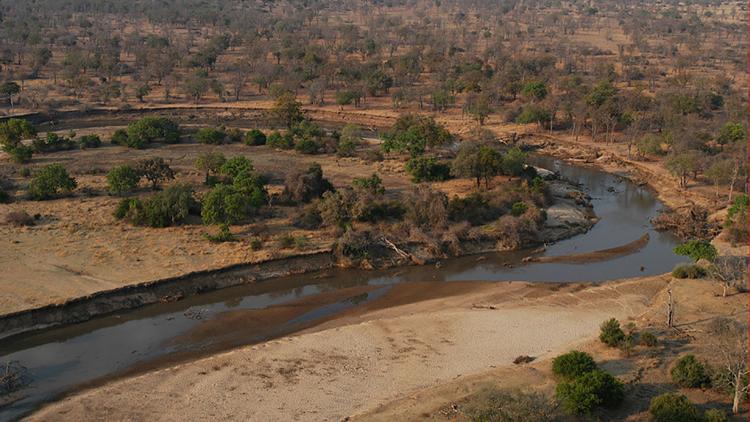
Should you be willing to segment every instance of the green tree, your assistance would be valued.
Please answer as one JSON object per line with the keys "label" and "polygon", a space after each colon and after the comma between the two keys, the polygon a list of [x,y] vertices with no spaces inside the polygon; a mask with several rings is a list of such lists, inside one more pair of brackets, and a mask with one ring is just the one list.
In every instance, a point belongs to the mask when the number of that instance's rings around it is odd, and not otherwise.
{"label": "green tree", "polygon": [[682,256],[687,256],[696,261],[703,259],[710,261],[714,261],[718,253],[715,247],[709,242],[698,240],[692,240],[677,246],[674,250],[675,253]]}
{"label": "green tree", "polygon": [[458,177],[474,178],[476,182],[476,186],[478,189],[483,178],[488,189],[489,187],[491,178],[502,171],[503,159],[502,155],[496,150],[488,145],[479,144],[475,142],[463,142],[460,147],[457,155],[451,165],[451,174]]}
{"label": "green tree", "polygon": [[28,191],[31,198],[35,200],[43,200],[50,199],[61,194],[67,194],[77,187],[76,179],[70,177],[65,167],[59,164],[52,164],[44,167],[36,174],[30,183]]}
{"label": "green tree", "polygon": [[222,144],[226,140],[227,136],[226,132],[221,128],[216,128],[206,127],[198,130],[196,134],[196,140],[201,143],[205,144],[216,145]]}
{"label": "green tree", "polygon": [[7,151],[20,145],[22,140],[36,136],[37,132],[35,127],[25,119],[20,119],[12,118],[4,122],[0,122],[0,146]]}
{"label": "green tree", "polygon": [[441,181],[448,180],[450,177],[451,166],[446,163],[441,162],[434,156],[420,156],[409,159],[405,166],[406,171],[412,176],[412,180],[416,183],[431,181]]}
{"label": "green tree", "polygon": [[204,183],[209,185],[211,173],[217,173],[219,171],[226,161],[225,157],[222,153],[216,152],[208,152],[198,156],[195,162],[195,167],[205,173]]}
{"label": "green tree", "polygon": [[601,324],[600,329],[600,334],[599,338],[601,342],[611,347],[615,347],[619,346],[624,339],[625,335],[621,328],[618,319],[612,318]]}
{"label": "green tree", "polygon": [[261,131],[257,129],[251,129],[245,133],[244,139],[244,143],[249,146],[253,146],[262,145],[266,144],[267,139],[265,134]]}
{"label": "green tree", "polygon": [[594,360],[588,353],[577,351],[572,351],[558,356],[553,359],[552,366],[553,373],[558,377],[565,380],[572,380],[584,374],[595,370],[598,368]]}
{"label": "green tree", "polygon": [[666,168],[675,176],[679,178],[679,186],[682,188],[686,188],[688,183],[688,178],[696,173],[700,167],[700,163],[698,155],[694,152],[685,152],[676,154],[670,157],[665,163]]}
{"label": "green tree", "polygon": [[649,411],[652,415],[655,422],[703,422],[703,418],[699,410],[688,398],[683,395],[672,393],[666,393],[652,399],[649,407]]}
{"label": "green tree", "polygon": [[484,125],[486,119],[492,111],[492,108],[490,98],[484,94],[477,95],[469,95],[465,108],[466,112],[475,119],[480,126]]}
{"label": "green tree", "polygon": [[157,190],[160,183],[164,181],[174,179],[175,175],[174,171],[169,166],[161,157],[157,157],[153,158],[145,159],[139,162],[136,168],[138,174],[147,179],[152,185],[152,190]]}
{"label": "green tree", "polygon": [[111,193],[119,195],[132,192],[137,188],[141,175],[134,169],[128,165],[116,166],[108,172],[107,176],[108,188]]}
{"label": "green tree", "polygon": [[530,82],[523,86],[522,93],[527,99],[534,101],[540,101],[547,97],[548,91],[546,84],[542,82]]}
{"label": "green tree", "polygon": [[11,108],[11,110],[14,106],[13,96],[19,93],[21,89],[20,85],[13,81],[10,81],[0,84],[0,94],[8,96]]}
{"label": "green tree", "polygon": [[591,414],[597,407],[603,407],[610,408],[618,405],[624,400],[624,391],[623,384],[613,376],[601,370],[597,369],[586,373],[570,381],[564,381],[558,384],[556,388],[556,394],[557,398],[568,412],[574,414]]}
{"label": "green tree", "polygon": [[275,101],[273,106],[270,111],[272,116],[278,123],[290,129],[297,124],[303,121],[304,117],[301,110],[301,104],[296,99],[294,95],[290,93],[285,93],[278,97]]}

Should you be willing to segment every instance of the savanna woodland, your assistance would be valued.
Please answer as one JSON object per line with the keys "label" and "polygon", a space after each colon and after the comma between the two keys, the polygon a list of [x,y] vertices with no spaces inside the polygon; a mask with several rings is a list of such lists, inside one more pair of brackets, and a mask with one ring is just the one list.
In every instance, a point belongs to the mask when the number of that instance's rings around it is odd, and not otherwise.
{"label": "savanna woodland", "polygon": [[[353,0],[0,0],[0,335],[9,346],[0,346],[0,420],[143,419],[556,421],[581,420],[725,421],[747,419],[748,57],[747,3],[735,1]],[[79,351],[55,349],[43,363],[23,339],[42,327],[94,323],[110,313],[140,321],[131,309],[146,305],[179,310],[177,331],[121,346],[129,351],[108,369],[87,370],[99,354],[76,359],[71,375],[45,376]],[[186,297],[229,286],[221,309],[191,303]],[[126,369],[144,376],[101,381]],[[653,207],[638,222],[630,207]],[[86,353],[120,346],[93,342]],[[669,269],[650,264],[654,256],[669,262]],[[179,353],[163,345],[188,344]],[[83,384],[97,386],[72,395]],[[150,369],[171,368],[164,376]]]}

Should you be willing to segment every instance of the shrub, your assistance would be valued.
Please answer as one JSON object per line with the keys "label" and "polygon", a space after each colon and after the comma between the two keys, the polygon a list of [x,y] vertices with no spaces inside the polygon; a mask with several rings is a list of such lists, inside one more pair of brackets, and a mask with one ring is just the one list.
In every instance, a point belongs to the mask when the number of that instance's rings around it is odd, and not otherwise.
{"label": "shrub", "polygon": [[196,134],[196,140],[201,143],[205,144],[216,145],[223,144],[228,135],[220,128],[214,128],[206,127],[200,129]]}
{"label": "shrub", "polygon": [[649,347],[654,347],[657,345],[658,341],[657,337],[652,333],[647,331],[642,333],[641,332],[640,338],[640,340],[639,338],[641,344]]}
{"label": "shrub", "polygon": [[31,161],[34,150],[32,147],[21,144],[17,146],[13,147],[4,149],[9,154],[12,161],[19,164],[25,164]]}
{"label": "shrub", "polygon": [[746,243],[748,240],[748,208],[750,204],[750,200],[747,195],[742,194],[734,198],[732,205],[729,209],[724,225],[727,237],[730,242],[737,243]]}
{"label": "shrub", "polygon": [[704,414],[705,422],[728,422],[728,418],[726,412],[719,409],[708,409]]}
{"label": "shrub", "polygon": [[697,240],[692,240],[678,246],[673,250],[676,254],[689,257],[695,261],[702,259],[705,259],[712,262],[717,256],[717,251],[715,247],[708,242]]}
{"label": "shrub", "polygon": [[266,144],[267,139],[265,134],[261,131],[257,129],[252,129],[245,133],[244,138],[244,143],[249,146],[255,146],[262,145]]}
{"label": "shrub", "polygon": [[159,228],[182,224],[188,216],[197,212],[198,205],[193,196],[193,191],[191,187],[177,184],[144,200],[135,198],[123,199],[118,205],[114,214],[117,219],[123,219],[135,225]]}
{"label": "shrub", "polygon": [[462,413],[471,421],[488,421],[529,422],[550,421],[557,420],[559,416],[555,404],[543,394],[534,392],[506,391],[491,386],[484,388],[470,398],[462,409]]}
{"label": "shrub", "polygon": [[25,211],[21,210],[19,211],[13,211],[7,214],[5,220],[7,224],[17,226],[32,226],[34,223],[34,218]]}
{"label": "shrub", "polygon": [[295,143],[294,148],[297,151],[304,154],[318,154],[320,146],[315,140],[311,139],[300,139]]}
{"label": "shrub", "polygon": [[263,244],[262,240],[258,237],[254,237],[250,239],[250,246],[251,250],[256,251],[262,250],[263,246]]}
{"label": "shrub", "polygon": [[395,151],[398,152],[408,152],[413,156],[421,155],[425,150],[427,146],[432,147],[444,145],[453,140],[453,137],[449,131],[435,121],[432,117],[422,116],[414,114],[408,114],[400,117],[394,124],[391,131],[387,133],[383,136],[384,141],[382,147],[385,152]]}
{"label": "shrub", "polygon": [[30,177],[32,173],[30,168],[28,167],[24,167],[19,170],[19,176],[24,177]]}
{"label": "shrub", "polygon": [[288,133],[283,135],[277,131],[272,131],[267,138],[266,144],[271,147],[281,149],[290,149],[294,147],[294,141],[292,136]]}
{"label": "shrub", "polygon": [[455,222],[466,221],[475,226],[487,223],[496,219],[501,215],[502,211],[496,207],[491,206],[486,196],[478,192],[474,192],[461,199],[456,196],[449,201],[448,206],[449,219]]}
{"label": "shrub", "polygon": [[61,164],[52,164],[42,168],[33,178],[29,186],[29,193],[32,199],[37,200],[46,200],[61,194],[66,194],[71,192],[77,185],[76,180],[68,175],[67,171]]}
{"label": "shrub", "polygon": [[0,122],[0,144],[6,151],[20,145],[22,140],[34,137],[37,132],[35,127],[25,119],[20,119],[12,118],[4,122]]}
{"label": "shrub", "polygon": [[234,224],[238,222],[244,221],[255,215],[256,211],[265,203],[264,193],[261,186],[249,192],[232,185],[217,184],[203,199],[201,210],[202,223],[207,225],[214,224]]}
{"label": "shrub", "polygon": [[450,179],[450,167],[447,163],[439,162],[435,156],[425,156],[423,157],[416,157],[409,160],[405,166],[406,171],[412,176],[412,180],[416,183],[419,183],[429,181],[442,181]]}
{"label": "shrub", "polygon": [[512,215],[517,217],[523,215],[528,209],[528,205],[522,202],[517,202],[512,205],[511,212]]}
{"label": "shrub", "polygon": [[705,388],[710,386],[711,382],[708,372],[703,364],[693,355],[689,354],[679,358],[670,372],[672,380],[677,386],[688,388]]}
{"label": "shrub", "polygon": [[304,249],[307,245],[307,238],[304,236],[299,236],[294,238],[294,244],[296,249],[300,250]]}
{"label": "shrub", "polygon": [[323,225],[331,227],[345,227],[351,222],[352,216],[352,208],[355,199],[352,190],[342,190],[340,191],[333,191],[325,192],[318,203],[318,207]]}
{"label": "shrub", "polygon": [[703,278],[706,274],[706,270],[702,267],[698,265],[694,264],[679,264],[674,268],[672,272],[672,276],[678,279],[696,279]]}
{"label": "shrub", "polygon": [[282,249],[288,249],[294,246],[295,240],[295,238],[290,234],[285,234],[279,238],[279,247]]}
{"label": "shrub", "polygon": [[400,201],[364,201],[360,197],[354,207],[353,216],[356,220],[364,222],[369,222],[373,223],[386,220],[402,220],[406,210]]}
{"label": "shrub", "polygon": [[111,169],[107,175],[108,188],[111,193],[119,195],[132,192],[136,189],[140,180],[140,174],[130,166],[124,165]]}
{"label": "shrub", "polygon": [[590,414],[598,407],[604,407],[609,408],[614,407],[620,404],[624,398],[624,391],[623,384],[613,376],[601,370],[597,369],[586,373],[571,381],[565,381],[558,384],[556,388],[556,396],[563,406],[569,413],[576,414]]}
{"label": "shrub", "polygon": [[281,198],[283,202],[300,203],[304,203],[320,197],[326,192],[333,190],[333,186],[328,180],[324,178],[322,168],[318,163],[314,163],[306,171],[296,171],[289,174],[286,178]]}
{"label": "shrub", "polygon": [[655,422],[702,422],[703,418],[698,409],[694,404],[690,402],[688,398],[683,395],[672,393],[668,393],[653,398],[650,403],[649,410],[653,417]]}
{"label": "shrub", "polygon": [[319,209],[316,204],[311,204],[304,207],[297,215],[294,220],[294,226],[301,228],[312,230],[320,228],[322,224],[322,220]]}
{"label": "shrub", "polygon": [[243,141],[244,135],[242,131],[240,129],[236,128],[230,128],[225,130],[226,138],[226,140],[230,143],[238,143]]}
{"label": "shrub", "polygon": [[34,139],[33,144],[34,151],[39,152],[52,152],[68,150],[76,148],[76,144],[72,138],[75,134],[69,137],[61,136],[51,132],[46,134],[46,138],[38,138]]}
{"label": "shrub", "polygon": [[383,185],[382,180],[377,174],[373,173],[371,177],[354,178],[352,182],[352,187],[356,190],[364,192],[373,195],[379,196],[385,194],[385,188]]}
{"label": "shrub", "polygon": [[552,367],[553,373],[562,379],[571,380],[576,378],[584,374],[597,369],[597,365],[593,359],[588,353],[577,351],[572,351],[553,358]]}
{"label": "shrub", "polygon": [[617,347],[624,339],[625,335],[623,331],[620,326],[620,324],[614,317],[602,323],[600,327],[600,334],[599,338],[601,342],[611,347]]}
{"label": "shrub", "polygon": [[113,144],[123,146],[129,146],[129,141],[127,131],[124,129],[117,129],[113,134],[110,141]]}
{"label": "shrub", "polygon": [[443,228],[446,226],[448,219],[448,212],[447,208],[448,202],[447,196],[443,193],[433,189],[426,185],[420,185],[413,190],[403,201],[406,209],[405,218],[407,222],[416,227],[432,230]]}
{"label": "shrub", "polygon": [[102,141],[98,135],[85,135],[80,137],[78,141],[80,148],[84,149],[97,148],[102,145]]}
{"label": "shrub", "polygon": [[237,240],[235,236],[230,232],[228,224],[220,224],[218,233],[213,235],[211,234],[205,233],[204,236],[206,239],[213,243],[236,242]]}

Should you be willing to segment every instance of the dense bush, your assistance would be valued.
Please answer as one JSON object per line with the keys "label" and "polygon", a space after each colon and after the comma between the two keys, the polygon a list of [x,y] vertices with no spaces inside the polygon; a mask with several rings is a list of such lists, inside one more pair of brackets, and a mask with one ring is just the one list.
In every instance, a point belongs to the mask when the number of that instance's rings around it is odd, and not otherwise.
{"label": "dense bush", "polygon": [[713,261],[717,255],[717,250],[711,243],[704,241],[696,240],[692,240],[678,246],[673,250],[676,254],[689,257],[696,261],[703,259],[710,261]]}
{"label": "dense bush", "polygon": [[492,206],[486,196],[478,192],[474,192],[463,198],[455,196],[448,202],[448,209],[449,219],[455,222],[466,221],[475,226],[487,223],[497,219],[501,216],[502,210],[494,206]]}
{"label": "dense bush", "polygon": [[124,129],[117,129],[111,137],[110,142],[115,145],[128,146],[129,141],[128,138],[128,132]]}
{"label": "dense bush", "polygon": [[206,127],[198,130],[195,136],[196,140],[201,143],[205,144],[214,145],[219,145],[224,143],[227,139],[227,135],[222,128],[216,128]]}
{"label": "dense bush", "polygon": [[650,347],[654,347],[657,345],[658,341],[657,337],[652,333],[650,332],[644,332],[640,334],[640,338],[639,339],[641,344]]}
{"label": "dense bush", "polygon": [[678,279],[696,279],[703,278],[706,274],[706,270],[702,267],[698,265],[694,264],[679,264],[674,268],[672,272],[672,276]]}
{"label": "dense bush", "polygon": [[262,145],[266,144],[267,139],[265,134],[261,131],[257,129],[251,129],[245,133],[244,138],[244,143],[249,146],[255,146]]}
{"label": "dense bush", "polygon": [[78,141],[79,145],[81,149],[88,149],[97,148],[101,146],[102,142],[99,136],[91,134],[93,135],[85,135],[80,137]]}
{"label": "dense bush", "polygon": [[694,355],[690,354],[684,356],[677,360],[670,372],[672,380],[677,386],[688,388],[706,388],[710,386],[711,382],[709,373],[703,363],[697,360]]}
{"label": "dense bush", "polygon": [[620,404],[624,398],[624,391],[623,384],[613,376],[601,370],[597,369],[586,373],[570,381],[564,381],[558,384],[556,388],[556,396],[566,411],[573,414],[589,414],[599,407],[611,408]]}
{"label": "dense bush", "polygon": [[179,142],[180,136],[180,129],[178,125],[170,119],[161,117],[145,117],[129,124],[126,130],[127,138],[123,137],[122,133],[115,132],[112,142],[117,144],[139,149],[145,148],[149,144],[153,142],[175,143]]}
{"label": "dense bush", "polygon": [[294,147],[294,141],[291,134],[287,133],[283,135],[278,131],[273,131],[267,136],[266,144],[271,147],[281,149],[290,149]]}
{"label": "dense bush", "polygon": [[33,141],[33,147],[35,152],[52,152],[76,149],[77,145],[73,138],[76,135],[73,133],[69,136],[61,136],[50,132],[47,133],[45,138],[35,138]]}
{"label": "dense bush", "polygon": [[359,126],[352,124],[347,124],[342,128],[336,152],[339,157],[348,157],[353,156],[362,142],[362,139],[360,135],[361,128]]}
{"label": "dense bush", "polygon": [[668,393],[656,397],[652,399],[648,410],[652,414],[654,422],[703,422],[703,418],[698,408],[685,396],[673,393]]}
{"label": "dense bush", "polygon": [[613,318],[602,323],[600,327],[600,334],[599,338],[601,342],[611,347],[615,347],[619,346],[626,336],[621,328],[618,320]]}
{"label": "dense bush", "polygon": [[108,188],[111,193],[119,195],[132,192],[136,189],[140,180],[140,174],[130,166],[124,165],[113,168],[109,171],[106,177],[107,178]]}
{"label": "dense bush", "polygon": [[398,152],[408,152],[413,156],[421,155],[427,147],[434,147],[444,145],[452,141],[454,137],[443,126],[439,124],[431,117],[412,114],[400,116],[389,132],[383,135],[384,141],[382,145],[383,150],[387,152],[393,151]]}
{"label": "dense bush", "polygon": [[33,178],[29,186],[29,194],[33,200],[44,200],[52,198],[61,194],[66,194],[71,192],[77,185],[76,180],[68,175],[67,169],[59,164],[52,164],[42,168]]}
{"label": "dense bush", "polygon": [[705,422],[728,422],[729,420],[727,416],[726,412],[719,409],[708,409],[704,414]]}
{"label": "dense bush", "polygon": [[405,216],[406,221],[413,226],[429,230],[441,229],[445,227],[448,221],[448,200],[446,195],[442,192],[433,189],[426,185],[420,185],[410,192],[403,201],[406,209]]}
{"label": "dense bush", "polygon": [[163,191],[155,194],[144,200],[135,198],[123,199],[118,205],[114,214],[117,219],[122,219],[136,225],[159,228],[182,224],[190,214],[196,214],[199,208],[198,204],[194,199],[192,187],[177,184],[169,187]]}
{"label": "dense bush", "polygon": [[304,203],[320,197],[326,192],[333,190],[333,186],[328,180],[323,177],[323,172],[321,166],[316,163],[304,171],[296,171],[289,174],[286,178],[283,191],[281,195],[281,201],[289,203]]}
{"label": "dense bush", "polygon": [[732,205],[728,211],[724,226],[727,237],[729,241],[735,244],[743,244],[747,243],[749,238],[748,227],[748,210],[750,203],[748,196],[743,194],[734,198]]}
{"label": "dense bush", "polygon": [[440,162],[435,156],[421,156],[410,159],[405,166],[406,171],[412,176],[412,180],[416,183],[431,181],[440,181],[449,180],[451,168],[447,163]]}
{"label": "dense bush", "polygon": [[38,133],[35,127],[25,119],[20,119],[12,118],[0,123],[0,145],[5,151],[20,146],[22,140],[32,138]]}
{"label": "dense bush", "polygon": [[25,164],[31,161],[32,156],[34,151],[33,147],[20,144],[17,146],[3,149],[9,154],[12,161],[19,164]]}
{"label": "dense bush", "polygon": [[511,212],[512,215],[517,217],[523,215],[528,210],[528,206],[526,203],[522,202],[517,202],[512,205]]}
{"label": "dense bush", "polygon": [[233,224],[247,220],[256,214],[257,210],[266,203],[266,192],[262,185],[257,185],[249,190],[245,189],[241,189],[234,185],[230,185],[218,184],[203,198],[201,210],[201,215],[203,223],[207,225],[212,224]]}
{"label": "dense bush", "polygon": [[353,211],[353,217],[358,221],[375,223],[377,222],[389,220],[399,220],[403,219],[406,210],[400,201],[376,200],[363,204],[361,199],[355,204],[355,208]]}
{"label": "dense bush", "polygon": [[584,374],[597,369],[597,365],[593,359],[588,353],[577,351],[572,351],[561,355],[560,355],[553,359],[552,368],[554,374],[564,380],[572,380]]}
{"label": "dense bush", "polygon": [[461,411],[470,421],[527,422],[554,421],[559,417],[555,404],[547,397],[541,393],[501,390],[494,387],[486,387],[476,394],[470,397]]}

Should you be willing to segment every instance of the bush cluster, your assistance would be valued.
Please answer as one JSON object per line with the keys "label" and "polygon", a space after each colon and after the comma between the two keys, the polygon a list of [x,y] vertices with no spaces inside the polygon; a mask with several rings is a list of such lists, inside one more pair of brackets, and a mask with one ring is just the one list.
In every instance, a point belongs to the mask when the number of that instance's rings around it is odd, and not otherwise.
{"label": "bush cluster", "polygon": [[47,200],[61,195],[68,194],[78,185],[74,178],[70,177],[65,167],[59,164],[51,164],[38,171],[30,183],[28,190],[30,197],[35,200]]}
{"label": "bush cluster", "polygon": [[126,198],[120,201],[114,214],[117,219],[124,220],[136,225],[160,228],[181,224],[192,214],[197,214],[200,207],[194,197],[193,189],[186,185],[177,184],[170,187],[143,200],[136,198]]}
{"label": "bush cluster", "polygon": [[699,265],[695,264],[679,264],[674,268],[672,272],[672,276],[678,279],[697,279],[705,277],[707,273],[705,269]]}
{"label": "bush cluster", "polygon": [[566,411],[572,414],[590,414],[600,407],[611,408],[620,404],[624,398],[624,388],[622,383],[610,374],[599,369],[591,356],[584,352],[574,351],[556,357],[553,361],[553,372],[561,379],[556,388],[556,397]]}
{"label": "bush cluster", "polygon": [[162,142],[170,144],[179,142],[181,134],[179,125],[170,119],[161,117],[145,117],[130,123],[126,129],[119,129],[112,135],[111,143],[138,149],[146,148],[150,143],[157,142]]}

